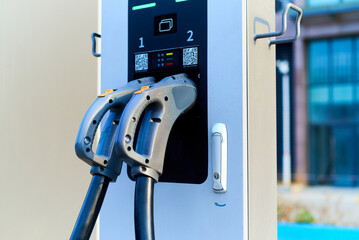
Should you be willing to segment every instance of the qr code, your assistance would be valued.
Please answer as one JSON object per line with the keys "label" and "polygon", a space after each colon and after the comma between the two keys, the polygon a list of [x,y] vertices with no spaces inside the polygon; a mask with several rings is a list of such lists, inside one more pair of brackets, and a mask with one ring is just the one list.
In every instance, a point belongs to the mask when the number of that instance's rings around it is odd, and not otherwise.
{"label": "qr code", "polygon": [[192,47],[194,48],[187,48],[183,49],[183,66],[199,65],[198,64],[198,48],[196,47]]}
{"label": "qr code", "polygon": [[139,54],[135,55],[135,70],[136,72],[141,71],[147,71],[148,69],[148,54]]}

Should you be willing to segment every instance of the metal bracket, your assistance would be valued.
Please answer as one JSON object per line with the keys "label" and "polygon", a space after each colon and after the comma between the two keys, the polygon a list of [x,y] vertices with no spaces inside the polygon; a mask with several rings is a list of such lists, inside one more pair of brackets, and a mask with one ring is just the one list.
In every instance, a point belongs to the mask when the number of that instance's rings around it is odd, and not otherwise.
{"label": "metal bracket", "polygon": [[94,57],[101,57],[101,54],[96,52],[96,37],[101,38],[101,35],[97,33],[92,33],[91,37],[92,41],[92,53]]}
{"label": "metal bracket", "polygon": [[290,8],[297,12],[298,14],[296,20],[296,34],[294,37],[281,39],[269,40],[269,47],[273,44],[279,44],[292,42],[298,39],[300,35],[300,24],[302,17],[303,13],[301,8],[291,3],[287,3],[286,9],[283,13],[282,18],[282,30],[278,32],[267,33],[261,34],[255,34],[254,37],[254,41],[258,40],[257,39],[274,37],[283,35],[286,32],[287,28],[287,18],[288,12]]}

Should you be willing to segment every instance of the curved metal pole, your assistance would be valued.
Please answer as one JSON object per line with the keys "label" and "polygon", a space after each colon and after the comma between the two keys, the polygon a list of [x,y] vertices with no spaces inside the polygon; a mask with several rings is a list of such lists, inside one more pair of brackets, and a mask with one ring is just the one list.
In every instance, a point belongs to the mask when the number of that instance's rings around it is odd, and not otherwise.
{"label": "curved metal pole", "polygon": [[288,3],[285,10],[282,15],[282,27],[281,31],[269,33],[259,34],[255,34],[254,37],[255,42],[257,39],[275,37],[283,35],[286,32],[287,28],[287,18],[288,12],[290,8],[297,12],[298,14],[296,20],[296,34],[294,37],[282,39],[270,40],[270,44],[269,45],[275,44],[286,43],[291,42],[297,40],[300,36],[300,24],[303,12],[301,8],[291,3]]}

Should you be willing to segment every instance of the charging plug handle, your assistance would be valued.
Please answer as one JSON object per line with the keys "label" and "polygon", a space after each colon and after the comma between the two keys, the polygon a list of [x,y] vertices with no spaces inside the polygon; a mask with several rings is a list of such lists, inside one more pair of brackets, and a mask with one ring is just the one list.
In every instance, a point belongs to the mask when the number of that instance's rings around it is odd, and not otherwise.
{"label": "charging plug handle", "polygon": [[[75,150],[78,157],[90,165],[96,167],[90,172],[95,173],[97,169],[102,170],[103,174],[115,181],[115,179],[120,173],[122,166],[122,161],[117,161],[115,165],[112,160],[111,162],[113,143],[109,144],[108,139],[106,144],[102,144],[101,152],[110,154],[108,156],[98,155],[94,153],[92,147],[97,129],[105,114],[110,110],[120,116],[121,116],[123,110],[135,91],[138,91],[141,87],[150,85],[154,83],[154,78],[150,77],[148,78],[144,78],[132,81],[117,90],[110,90],[98,97],[95,102],[91,105],[82,121],[77,137],[75,145]],[[107,122],[105,127],[109,128],[108,133],[115,134],[116,131],[109,126],[113,123],[112,122]],[[103,137],[102,140],[106,140]],[[107,147],[108,149],[103,149]]]}
{"label": "charging plug handle", "polygon": [[[157,181],[163,170],[165,152],[169,135],[173,125],[179,116],[190,109],[194,105],[197,95],[197,90],[195,84],[188,78],[186,74],[178,74],[164,79],[149,88],[134,94],[124,110],[121,119],[115,145],[115,151],[119,158],[123,159],[131,168],[131,172],[133,176],[140,175],[146,175],[151,177]],[[136,145],[133,144],[136,140]]]}

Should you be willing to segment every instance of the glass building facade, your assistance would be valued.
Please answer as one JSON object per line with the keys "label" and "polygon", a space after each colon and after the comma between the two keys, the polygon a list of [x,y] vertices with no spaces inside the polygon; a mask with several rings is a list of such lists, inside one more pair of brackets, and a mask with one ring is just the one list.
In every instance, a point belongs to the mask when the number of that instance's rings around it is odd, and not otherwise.
{"label": "glass building facade", "polygon": [[[294,126],[294,111],[295,107],[294,94],[294,72],[290,69],[294,69],[293,54],[293,43],[287,43],[285,44],[281,44],[276,46],[276,59],[280,61],[287,61],[289,64],[289,115],[290,135],[289,144],[290,148],[291,168],[292,180],[294,180],[295,166],[295,142],[294,135],[295,137]],[[276,99],[277,117],[277,177],[279,181],[282,181],[283,165],[283,156],[284,152],[283,145],[283,106],[283,95],[285,92],[283,89],[283,76],[277,66],[276,71],[276,83],[277,95]]]}
{"label": "glass building facade", "polygon": [[310,7],[319,7],[335,5],[339,4],[343,4],[358,3],[359,1],[359,0],[307,0],[306,3],[307,6]]}
{"label": "glass building facade", "polygon": [[[349,37],[318,40],[312,40],[308,42],[308,67],[308,118],[309,132],[308,152],[309,158],[309,174],[308,179],[310,184],[329,184],[339,186],[359,186],[359,36],[353,36]],[[312,0],[312,2],[321,2]]]}

